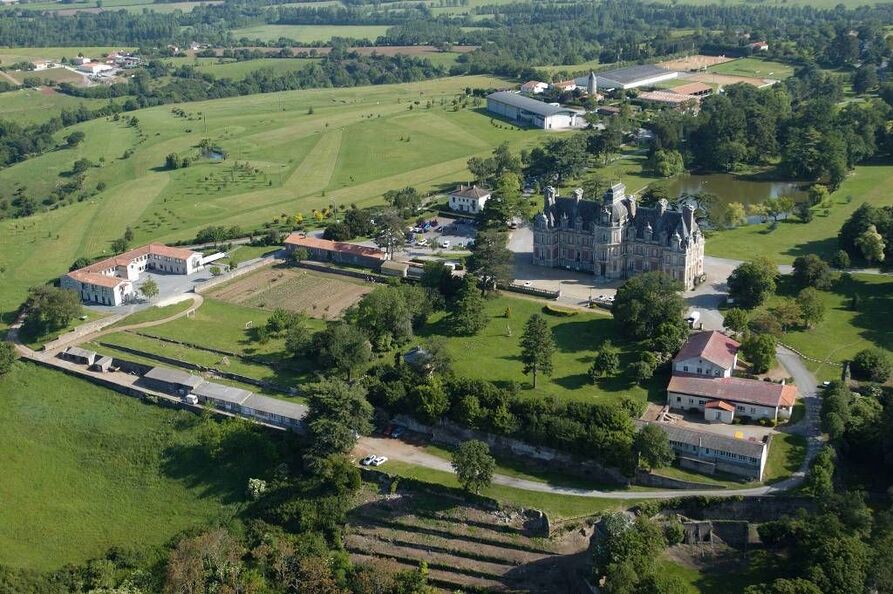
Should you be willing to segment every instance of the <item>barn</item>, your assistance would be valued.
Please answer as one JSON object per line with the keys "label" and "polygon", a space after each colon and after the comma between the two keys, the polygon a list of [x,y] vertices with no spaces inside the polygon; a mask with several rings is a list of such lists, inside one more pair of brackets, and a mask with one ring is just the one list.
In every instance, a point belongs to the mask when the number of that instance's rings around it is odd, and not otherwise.
{"label": "barn", "polygon": [[487,110],[493,114],[520,124],[539,128],[556,130],[583,127],[586,123],[581,112],[575,110],[545,103],[513,92],[503,91],[487,95]]}

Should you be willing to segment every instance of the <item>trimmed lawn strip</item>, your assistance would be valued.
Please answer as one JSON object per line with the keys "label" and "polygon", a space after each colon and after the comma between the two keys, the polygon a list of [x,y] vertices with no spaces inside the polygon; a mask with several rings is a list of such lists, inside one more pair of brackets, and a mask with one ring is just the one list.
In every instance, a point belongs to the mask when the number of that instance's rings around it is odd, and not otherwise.
{"label": "trimmed lawn strip", "polygon": [[806,437],[798,434],[780,433],[772,437],[764,474],[764,483],[768,484],[780,481],[789,477],[798,470],[805,457],[807,442]]}
{"label": "trimmed lawn strip", "polygon": [[194,306],[192,299],[165,306],[154,306],[132,314],[107,327],[109,328],[118,328],[131,325],[161,320],[185,311]]}

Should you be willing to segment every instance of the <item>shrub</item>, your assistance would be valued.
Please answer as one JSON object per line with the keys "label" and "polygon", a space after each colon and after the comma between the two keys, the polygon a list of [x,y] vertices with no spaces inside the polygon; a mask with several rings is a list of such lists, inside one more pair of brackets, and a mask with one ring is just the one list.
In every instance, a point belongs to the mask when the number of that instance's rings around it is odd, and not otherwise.
{"label": "shrub", "polygon": [[879,348],[869,348],[861,351],[855,355],[851,363],[851,369],[854,379],[871,381],[882,383],[886,382],[891,373],[891,364],[886,352]]}
{"label": "shrub", "polygon": [[577,311],[572,309],[556,306],[549,304],[543,305],[543,312],[546,314],[555,316],[560,317],[568,317],[572,316],[577,315]]}

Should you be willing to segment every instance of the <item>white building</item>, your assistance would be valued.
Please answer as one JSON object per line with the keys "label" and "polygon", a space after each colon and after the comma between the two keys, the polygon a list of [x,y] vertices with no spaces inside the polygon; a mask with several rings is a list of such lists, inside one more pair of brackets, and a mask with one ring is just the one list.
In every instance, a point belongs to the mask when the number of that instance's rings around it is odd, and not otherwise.
{"label": "white building", "polygon": [[162,244],[153,243],[94,263],[80,269],[69,272],[60,279],[60,287],[77,291],[84,302],[116,306],[131,300],[135,294],[133,283],[147,269],[173,274],[188,275],[202,268],[202,255],[187,249],[166,246]]}
{"label": "white building", "polygon": [[114,70],[113,66],[104,63],[94,62],[87,62],[77,66],[77,70],[86,74],[95,75]]}
{"label": "white building", "polygon": [[521,92],[529,94],[540,94],[544,92],[548,89],[549,84],[541,81],[528,81],[521,85]]}
{"label": "white building", "polygon": [[567,129],[584,127],[585,123],[582,112],[571,109],[549,104],[527,97],[515,92],[502,91],[487,95],[487,111],[520,124],[546,129]]}
{"label": "white building", "polygon": [[[597,75],[597,87],[604,89],[629,89],[648,86],[653,86],[658,83],[677,78],[679,73],[654,65],[639,65],[608,71]],[[586,84],[586,76],[577,80],[578,84]]]}
{"label": "white building", "polygon": [[708,331],[694,334],[687,341],[673,360],[673,373],[695,375],[709,377],[731,377],[737,363],[737,353],[740,347],[738,342],[717,331]]}
{"label": "white building", "polygon": [[452,211],[474,214],[477,214],[481,212],[486,202],[491,196],[491,191],[474,185],[469,187],[460,185],[449,196],[449,206]]}
{"label": "white building", "polygon": [[670,409],[702,413],[706,421],[731,423],[735,416],[748,418],[753,421],[763,419],[778,421],[790,418],[797,394],[797,388],[792,385],[779,384],[772,382],[732,377],[716,378],[684,376],[672,376],[667,389],[667,404]]}

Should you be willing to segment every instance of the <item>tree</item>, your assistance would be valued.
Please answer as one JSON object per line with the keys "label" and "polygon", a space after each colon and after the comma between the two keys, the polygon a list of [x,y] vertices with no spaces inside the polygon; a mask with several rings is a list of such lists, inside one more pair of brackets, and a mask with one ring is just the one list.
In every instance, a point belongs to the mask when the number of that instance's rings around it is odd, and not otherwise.
{"label": "tree", "polygon": [[682,154],[678,151],[672,150],[658,149],[654,155],[654,170],[657,175],[661,177],[671,177],[682,174],[685,170]]}
{"label": "tree", "polygon": [[684,330],[687,326],[683,316],[685,304],[680,294],[681,285],[670,277],[660,272],[648,272],[633,277],[618,288],[612,310],[613,316],[623,334],[639,340],[649,339],[655,335],[660,325],[666,323]]}
{"label": "tree", "polygon": [[708,212],[708,219],[710,224],[718,228],[730,228],[739,226],[747,222],[746,210],[743,204],[739,202],[731,202],[727,203],[720,201],[714,201],[711,205]]}
{"label": "tree", "polygon": [[751,365],[751,371],[756,374],[765,373],[772,367],[775,361],[775,356],[776,342],[774,336],[767,334],[751,334],[744,339],[741,344],[741,351],[745,358]]}
{"label": "tree", "polygon": [[322,365],[335,368],[345,373],[349,382],[354,370],[364,365],[371,359],[372,353],[371,346],[367,337],[359,328],[344,322],[335,322],[329,324],[326,329],[315,334],[313,338],[313,346],[319,361]]}
{"label": "tree", "polygon": [[420,209],[422,202],[422,195],[413,187],[408,186],[398,190],[390,190],[384,193],[384,198],[385,202],[398,211],[404,217],[412,216]]}
{"label": "tree", "polygon": [[449,410],[450,404],[450,400],[440,379],[435,376],[430,378],[425,382],[414,387],[411,392],[411,397],[414,402],[415,413],[424,421],[430,423],[435,423]]}
{"label": "tree", "polygon": [[306,248],[300,247],[295,249],[289,253],[289,259],[291,262],[296,264],[304,261],[310,259],[310,251]]}
{"label": "tree", "polygon": [[660,361],[659,357],[654,353],[647,351],[643,351],[640,355],[639,359],[630,364],[629,369],[630,377],[637,382],[643,382],[652,378]]}
{"label": "tree", "polygon": [[526,323],[524,332],[521,338],[521,359],[524,365],[524,374],[531,373],[533,380],[533,387],[536,388],[537,382],[537,374],[541,373],[547,376],[551,376],[553,369],[552,358],[555,351],[555,346],[551,331],[545,319],[539,314],[533,314]]}
{"label": "tree", "polygon": [[853,90],[858,94],[863,94],[877,87],[878,83],[877,67],[873,64],[869,63],[865,63],[858,68],[854,74],[853,79]]}
{"label": "tree", "polygon": [[822,500],[827,500],[834,492],[833,478],[835,458],[835,452],[833,448],[826,445],[818,453],[812,463],[804,484],[804,490],[817,499]]}
{"label": "tree", "polygon": [[776,287],[777,269],[771,261],[763,256],[737,266],[728,279],[729,295],[733,298],[736,306],[751,309],[760,305],[775,292]]}
{"label": "tree", "polygon": [[491,455],[488,445],[478,440],[469,440],[461,444],[452,455],[452,466],[456,473],[458,481],[465,490],[476,494],[488,486],[491,482],[495,466],[495,460]]}
{"label": "tree", "polygon": [[413,313],[407,303],[401,288],[393,286],[383,286],[376,288],[361,299],[357,306],[348,312],[347,318],[365,331],[371,339],[376,350],[381,351],[390,350],[393,346],[402,344],[413,337]]}
{"label": "tree", "polygon": [[506,246],[506,237],[504,233],[494,230],[484,230],[477,234],[468,263],[468,272],[479,278],[482,291],[491,291],[496,289],[498,284],[507,282],[512,276],[512,255]]}
{"label": "tree", "polygon": [[116,239],[111,242],[111,249],[115,254],[119,254],[124,252],[128,250],[129,244],[125,238],[121,237]]}
{"label": "tree", "polygon": [[885,244],[883,236],[878,232],[876,227],[873,223],[861,234],[856,239],[855,244],[860,249],[863,256],[868,263],[883,262],[885,258]]}
{"label": "tree", "polygon": [[746,330],[748,326],[749,316],[747,310],[735,307],[727,310],[723,318],[723,327],[737,334]]}
{"label": "tree", "polygon": [[798,294],[797,301],[804,324],[809,328],[819,323],[824,319],[825,313],[825,304],[819,292],[810,286],[801,290]]}
{"label": "tree", "polygon": [[818,256],[814,254],[810,254],[803,256],[798,256],[793,263],[793,278],[800,288],[813,287],[819,289],[827,289],[831,286],[832,280],[832,275],[829,265]]}
{"label": "tree", "polygon": [[160,291],[157,283],[153,278],[149,278],[140,286],[140,291],[147,300],[151,301],[155,297],[159,295]]}
{"label": "tree", "polygon": [[79,130],[72,133],[65,137],[66,144],[69,148],[73,148],[83,142],[85,138],[85,133]]}
{"label": "tree", "polygon": [[38,336],[64,328],[69,324],[74,317],[80,315],[82,309],[78,293],[72,290],[48,286],[40,286],[30,289],[28,297],[24,305],[26,315],[23,325],[23,332],[29,336]]}
{"label": "tree", "polygon": [[885,383],[890,376],[891,372],[891,363],[885,351],[877,347],[873,347],[862,350],[855,355],[851,363],[851,371],[854,379],[871,381],[881,383]]}
{"label": "tree", "polygon": [[770,309],[771,316],[772,314],[780,325],[783,331],[787,331],[800,325],[802,321],[802,312],[798,302],[794,299],[785,297],[779,299]]}
{"label": "tree", "polygon": [[619,350],[612,344],[610,340],[606,340],[595,353],[593,362],[590,367],[589,372],[590,381],[594,383],[600,378],[606,375],[614,374],[619,371],[620,363]]}
{"label": "tree", "polygon": [[4,375],[10,371],[16,358],[16,352],[14,346],[10,343],[3,340],[0,344],[0,376]]}
{"label": "tree", "polygon": [[379,213],[375,220],[376,232],[375,242],[379,247],[384,249],[387,255],[392,258],[395,253],[403,248],[406,240],[406,226],[404,221],[399,212],[394,209],[388,209]]}
{"label": "tree", "polygon": [[372,431],[372,405],[367,401],[365,388],[358,384],[352,385],[340,380],[325,380],[309,386],[307,390],[308,411],[304,420],[309,439],[309,449],[312,456],[318,459],[326,458],[331,455],[349,453],[356,441],[356,434],[365,435]]}
{"label": "tree", "polygon": [[515,217],[521,215],[521,206],[520,179],[517,174],[510,172],[505,172],[498,178],[495,190],[494,196],[487,200],[480,215],[485,226],[497,229],[502,229]]}
{"label": "tree", "polygon": [[675,458],[674,452],[671,446],[666,432],[656,425],[646,424],[634,437],[633,450],[637,456],[640,464],[647,469],[661,468],[670,465]]}
{"label": "tree", "polygon": [[305,356],[312,340],[312,336],[309,327],[306,322],[303,316],[288,326],[285,336],[285,351],[293,358],[301,358]]}
{"label": "tree", "polygon": [[451,327],[456,334],[468,336],[476,334],[482,330],[488,323],[488,318],[484,309],[484,300],[480,293],[472,276],[466,274],[458,291],[457,299],[451,319]]}
{"label": "tree", "polygon": [[833,256],[830,264],[839,270],[844,270],[850,267],[851,263],[849,255],[846,251],[842,250],[838,250]]}

